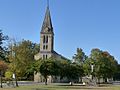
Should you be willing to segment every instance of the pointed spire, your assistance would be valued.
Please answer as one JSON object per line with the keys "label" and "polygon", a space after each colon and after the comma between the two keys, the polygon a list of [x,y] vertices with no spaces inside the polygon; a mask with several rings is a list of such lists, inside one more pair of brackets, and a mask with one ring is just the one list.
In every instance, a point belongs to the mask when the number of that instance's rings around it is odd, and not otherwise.
{"label": "pointed spire", "polygon": [[47,6],[49,9],[49,0],[47,0]]}
{"label": "pointed spire", "polygon": [[42,32],[47,33],[53,33],[53,30],[51,18],[49,7],[49,0],[47,0],[47,7],[44,20],[43,23],[41,33],[44,33]]}

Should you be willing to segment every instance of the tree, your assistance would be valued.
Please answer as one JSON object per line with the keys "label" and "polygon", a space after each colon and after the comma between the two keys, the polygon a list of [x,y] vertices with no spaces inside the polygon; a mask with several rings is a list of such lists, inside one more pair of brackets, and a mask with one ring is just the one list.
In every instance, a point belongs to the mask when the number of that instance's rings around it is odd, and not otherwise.
{"label": "tree", "polygon": [[12,81],[12,78],[13,72],[7,71],[5,73],[5,78],[10,81],[11,79]]}
{"label": "tree", "polygon": [[93,73],[91,69],[91,66],[92,64],[95,69],[96,63],[98,60],[101,60],[101,53],[102,51],[100,49],[96,48],[94,49],[92,49],[91,52],[90,56],[85,60],[83,66],[84,70],[84,74],[88,76],[90,76],[92,73],[92,75],[96,72]]}
{"label": "tree", "polygon": [[[91,75],[98,78],[98,81],[101,77],[102,78],[106,80],[108,78],[114,77],[113,76],[116,71],[117,62],[114,57],[107,52],[105,51],[103,51],[99,49],[92,49],[91,52],[90,57],[85,61],[84,66],[84,70],[86,75],[88,75],[93,74]],[[91,67],[92,63],[94,66],[94,70],[95,71],[91,72]]]}
{"label": "tree", "polygon": [[[87,57],[81,48],[77,48],[77,52],[78,53],[74,54],[73,58],[74,62],[82,66],[80,67],[84,67],[83,66],[84,61],[88,58]],[[80,75],[79,80],[81,83],[82,81],[82,77]]]}
{"label": "tree", "polygon": [[78,53],[74,54],[73,58],[75,62],[80,64],[84,62],[87,57],[81,48],[77,48],[77,52]]}
{"label": "tree", "polygon": [[3,74],[7,69],[8,68],[6,63],[4,61],[0,61],[0,75],[1,87],[2,89],[2,76]]}
{"label": "tree", "polygon": [[107,82],[107,78],[112,78],[117,69],[117,62],[114,57],[109,54],[108,52],[104,51],[101,53],[101,59],[97,61],[96,60],[95,71],[97,73],[95,73],[98,78],[102,77],[105,81],[106,82]]}
{"label": "tree", "polygon": [[71,61],[67,60],[61,60],[60,63],[59,67],[60,65],[60,74],[61,80],[63,77],[67,77],[67,78],[71,83],[72,86],[73,82],[77,80],[78,78],[79,80],[79,77],[83,76],[84,73],[83,68],[80,64],[74,62],[73,64]]}
{"label": "tree", "polygon": [[78,79],[79,79],[79,77],[83,76],[84,70],[83,72],[83,68],[79,65],[75,63],[70,63],[72,64],[67,65],[66,69],[65,67],[67,73],[66,76],[70,81],[71,83],[71,86],[75,80]]}
{"label": "tree", "polygon": [[[30,73],[32,71],[33,73],[34,70],[41,73],[42,77],[43,75],[45,79],[45,83],[47,86],[47,80],[48,76],[60,76],[61,80],[63,77],[67,77],[69,81],[70,80],[72,82],[76,79],[78,79],[81,75],[82,77],[84,73],[83,68],[81,65],[75,63],[71,63],[71,61],[64,58],[65,59],[60,58],[62,59],[57,59],[53,57],[50,57],[52,58],[42,60],[42,59],[39,60],[34,63],[29,70]],[[71,84],[72,86],[72,83]]]}
{"label": "tree", "polygon": [[33,75],[35,72],[35,74],[40,72],[40,70],[39,70],[41,66],[42,62],[41,64],[42,60],[43,59],[38,59],[40,60],[36,60],[29,65],[26,72],[26,76]]}
{"label": "tree", "polygon": [[85,76],[87,76],[91,75],[91,68],[92,60],[89,58],[87,58],[84,62],[83,67]]}
{"label": "tree", "polygon": [[100,60],[101,56],[102,50],[101,50],[97,48],[93,49],[92,48],[90,56],[91,60],[95,61]]}
{"label": "tree", "polygon": [[113,77],[114,81],[120,81],[120,64],[117,65],[117,70]]}
{"label": "tree", "polygon": [[3,35],[2,30],[0,30],[0,60],[4,60],[5,61],[6,60],[7,62],[7,47],[4,46],[6,40],[8,40],[8,36]]}
{"label": "tree", "polygon": [[22,77],[26,77],[27,78],[32,76],[33,79],[33,75],[34,73],[31,75],[26,74],[27,68],[32,64],[34,60],[34,56],[36,53],[38,49],[38,45],[34,43],[30,42],[32,41],[27,40],[23,40],[19,42],[16,42],[15,39],[12,39],[11,43],[10,41],[9,50],[9,63],[10,61],[9,67],[9,71],[13,72],[13,73],[15,76],[16,86],[18,86],[17,79],[19,79],[17,78],[22,79]]}
{"label": "tree", "polygon": [[67,76],[68,66],[70,63],[71,65],[71,61],[69,60],[60,60],[59,64],[60,68],[59,75],[60,73],[60,77],[61,79]]}
{"label": "tree", "polygon": [[8,55],[9,61],[9,67],[8,72],[12,72],[12,75],[14,75],[14,78],[13,78],[15,81],[16,87],[18,87],[17,76],[16,72],[17,74],[17,68],[19,67],[19,63],[17,62],[16,53],[16,47],[17,43],[16,43],[15,39],[13,39],[10,41],[9,50],[9,57]]}
{"label": "tree", "polygon": [[47,85],[47,80],[48,76],[55,76],[59,75],[59,65],[58,65],[56,60],[51,57],[52,58],[46,59],[48,60],[43,60],[41,61],[41,65],[39,70],[42,75],[44,76],[45,80],[45,85]]}

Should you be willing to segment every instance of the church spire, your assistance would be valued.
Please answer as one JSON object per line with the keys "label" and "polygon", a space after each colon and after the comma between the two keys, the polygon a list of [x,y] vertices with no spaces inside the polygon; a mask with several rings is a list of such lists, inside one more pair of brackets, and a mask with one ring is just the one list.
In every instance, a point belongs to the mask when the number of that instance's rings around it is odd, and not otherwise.
{"label": "church spire", "polygon": [[47,6],[49,9],[49,0],[47,0]]}
{"label": "church spire", "polygon": [[41,33],[53,33],[53,30],[51,18],[49,7],[49,0],[47,0],[47,7],[44,20],[43,23]]}

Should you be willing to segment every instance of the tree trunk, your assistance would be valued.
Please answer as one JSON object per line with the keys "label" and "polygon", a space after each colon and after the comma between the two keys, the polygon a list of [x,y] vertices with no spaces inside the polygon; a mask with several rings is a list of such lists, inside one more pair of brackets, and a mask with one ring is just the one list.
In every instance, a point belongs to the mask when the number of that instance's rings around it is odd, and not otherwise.
{"label": "tree trunk", "polygon": [[2,87],[2,75],[0,75],[1,85],[1,89]]}
{"label": "tree trunk", "polygon": [[16,88],[17,86],[18,88],[18,84],[16,74],[14,72],[15,76],[14,80],[15,79]]}
{"label": "tree trunk", "polygon": [[2,89],[2,71],[0,71],[0,75],[1,87]]}
{"label": "tree trunk", "polygon": [[107,83],[107,78],[105,78],[105,83]]}
{"label": "tree trunk", "polygon": [[100,78],[98,78],[98,83],[100,86]]}
{"label": "tree trunk", "polygon": [[47,85],[47,76],[45,79],[45,85]]}
{"label": "tree trunk", "polygon": [[18,87],[18,83],[16,77],[15,79],[16,87]]}
{"label": "tree trunk", "polygon": [[104,78],[104,83],[107,83],[107,78]]}

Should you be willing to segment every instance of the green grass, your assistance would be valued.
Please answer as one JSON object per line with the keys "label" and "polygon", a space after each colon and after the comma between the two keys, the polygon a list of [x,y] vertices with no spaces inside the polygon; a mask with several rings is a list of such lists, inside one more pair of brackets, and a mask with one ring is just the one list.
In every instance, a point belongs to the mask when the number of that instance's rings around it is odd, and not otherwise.
{"label": "green grass", "polygon": [[1,90],[120,90],[120,86],[115,86],[109,85],[105,86],[107,85],[98,87],[86,86],[64,86],[60,85],[62,86],[58,85],[46,85],[48,86],[44,85],[33,85],[31,86],[20,86],[16,88],[6,88],[0,89]]}

